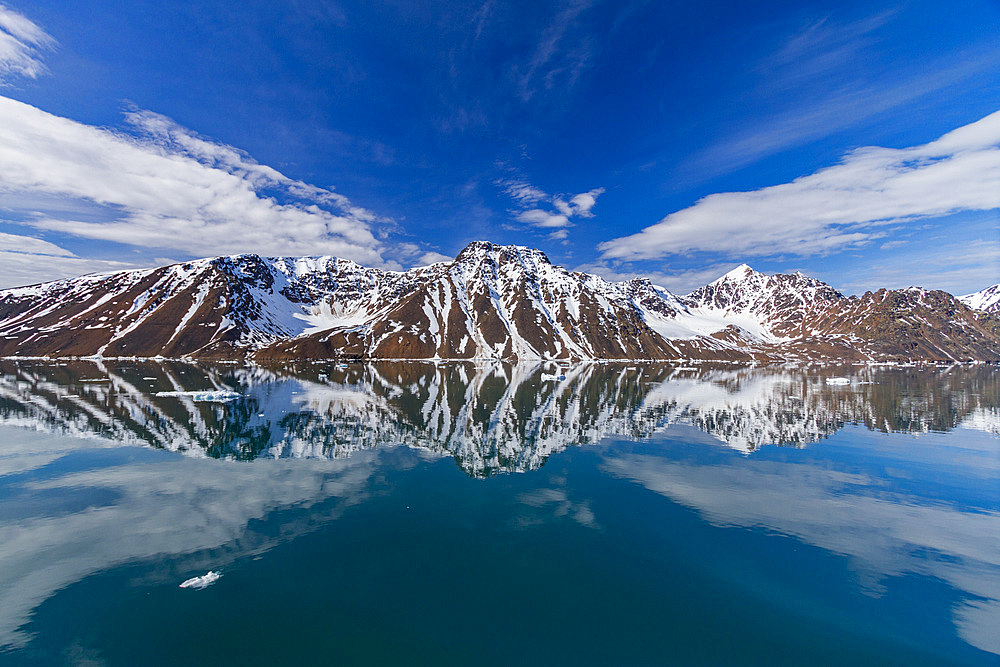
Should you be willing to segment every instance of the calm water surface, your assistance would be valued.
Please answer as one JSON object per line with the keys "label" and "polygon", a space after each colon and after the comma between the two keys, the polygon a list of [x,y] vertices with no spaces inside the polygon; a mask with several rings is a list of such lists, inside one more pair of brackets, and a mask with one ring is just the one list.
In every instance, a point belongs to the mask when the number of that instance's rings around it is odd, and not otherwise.
{"label": "calm water surface", "polygon": [[[150,362],[61,362],[0,361],[0,662],[7,664],[999,664],[1000,660],[1000,369],[981,366],[940,368],[681,368],[658,364],[570,366],[561,382],[541,379],[556,366],[393,363],[270,369]],[[233,401],[202,401],[177,391],[235,391]],[[203,590],[178,585],[210,570],[222,576]],[[850,386],[828,385],[830,376],[850,377]]]}

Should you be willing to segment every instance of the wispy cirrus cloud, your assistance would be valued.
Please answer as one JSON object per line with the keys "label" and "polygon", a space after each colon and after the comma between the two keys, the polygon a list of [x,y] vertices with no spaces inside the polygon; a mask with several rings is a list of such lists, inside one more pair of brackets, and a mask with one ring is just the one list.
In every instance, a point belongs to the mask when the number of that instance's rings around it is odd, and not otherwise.
{"label": "wispy cirrus cloud", "polygon": [[36,78],[47,71],[41,60],[41,53],[56,46],[56,41],[41,28],[18,12],[0,4],[0,85],[7,83],[9,79],[16,77]]}
{"label": "wispy cirrus cloud", "polygon": [[827,15],[807,21],[748,69],[757,82],[744,94],[767,113],[749,114],[737,119],[730,130],[711,141],[677,168],[677,178],[697,181],[741,168],[761,160],[859,125],[925,97],[942,92],[995,70],[1000,63],[1000,51],[994,42],[967,45],[963,49],[912,63],[895,62],[888,68],[877,50],[900,11],[890,10],[848,21],[836,21]]}
{"label": "wispy cirrus cloud", "polygon": [[593,0],[571,0],[559,10],[542,33],[530,58],[525,63],[514,70],[517,78],[518,94],[523,102],[529,103],[538,90],[549,90],[555,87],[557,81],[562,81],[566,88],[572,88],[592,56],[591,42],[585,37],[566,47],[566,35],[581,14],[593,5]]}
{"label": "wispy cirrus cloud", "polygon": [[524,206],[530,206],[538,202],[549,198],[549,195],[540,189],[524,181],[512,180],[498,181],[497,185],[501,186],[504,192],[518,204]]}
{"label": "wispy cirrus cloud", "polygon": [[867,147],[849,152],[840,163],[791,182],[746,192],[730,192],[709,195],[690,207],[671,214],[636,234],[604,242],[597,246],[606,260],[642,260],[700,251],[714,251],[729,256],[768,256],[780,253],[802,256],[823,254],[860,246],[885,235],[885,225],[965,211],[982,211],[1000,208],[1000,111],[955,130],[928,144],[902,149]]}
{"label": "wispy cirrus cloud", "polygon": [[[131,109],[125,116],[133,132],[113,131],[59,117],[18,101],[0,97],[0,209],[9,212],[8,221],[42,230],[148,248],[167,249],[197,256],[250,252],[297,255],[332,254],[372,265],[387,265],[382,256],[384,245],[376,236],[379,217],[336,192],[287,177],[234,148],[205,139],[158,114]],[[86,202],[103,211],[103,219],[58,215],[59,210],[73,209],[65,203]],[[17,202],[27,199],[37,202],[33,210],[18,209]]]}
{"label": "wispy cirrus cloud", "polygon": [[755,68],[763,79],[762,88],[787,90],[820,77],[834,75],[845,70],[844,64],[852,61],[865,49],[878,41],[878,31],[892,21],[896,12],[884,11],[877,14],[846,22],[837,22],[828,15],[813,19],[787,37],[778,48],[760,61]]}

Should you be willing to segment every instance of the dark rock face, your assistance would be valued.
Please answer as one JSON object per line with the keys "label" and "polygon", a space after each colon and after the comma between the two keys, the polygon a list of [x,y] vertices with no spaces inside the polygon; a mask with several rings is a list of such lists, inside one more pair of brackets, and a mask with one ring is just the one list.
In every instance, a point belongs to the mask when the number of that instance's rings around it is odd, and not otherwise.
{"label": "dark rock face", "polygon": [[880,290],[849,299],[825,315],[816,326],[826,333],[855,337],[864,342],[859,347],[878,357],[949,359],[975,359],[996,360],[1000,350],[998,339],[1000,320],[997,316],[973,311],[955,297],[943,291],[911,288],[902,290]]}
{"label": "dark rock face", "polygon": [[641,279],[615,283],[555,266],[540,250],[477,242],[464,249],[455,260],[403,272],[367,268],[336,258],[268,258],[246,255],[201,260],[154,269],[119,272],[0,291],[0,356],[54,356],[253,358],[261,360],[341,358],[404,359],[712,359],[741,362],[811,359],[1000,360],[1000,316],[971,308],[948,293],[911,288],[846,297],[821,281],[799,274],[766,276],[744,265],[682,298]]}

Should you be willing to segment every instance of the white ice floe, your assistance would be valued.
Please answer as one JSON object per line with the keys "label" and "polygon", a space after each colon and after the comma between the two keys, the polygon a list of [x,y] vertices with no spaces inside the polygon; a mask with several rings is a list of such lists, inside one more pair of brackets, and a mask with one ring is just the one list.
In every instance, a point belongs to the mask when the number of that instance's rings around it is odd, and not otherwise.
{"label": "white ice floe", "polygon": [[210,570],[199,577],[192,577],[181,583],[181,588],[193,588],[197,590],[210,586],[216,582],[223,573]]}
{"label": "white ice floe", "polygon": [[209,391],[167,391],[157,392],[155,396],[162,397],[178,397],[189,398],[194,401],[201,402],[226,402],[234,400],[240,397],[241,393],[223,390],[213,390]]}
{"label": "white ice floe", "polygon": [[182,588],[203,589],[215,582],[221,577],[221,573],[214,571],[209,571],[206,574],[188,579],[181,583],[178,587]]}

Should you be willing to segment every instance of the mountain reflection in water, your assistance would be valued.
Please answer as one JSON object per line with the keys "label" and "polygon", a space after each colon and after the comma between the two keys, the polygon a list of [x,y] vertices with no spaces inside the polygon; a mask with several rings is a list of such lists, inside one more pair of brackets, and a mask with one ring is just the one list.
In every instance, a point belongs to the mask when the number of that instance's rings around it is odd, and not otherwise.
{"label": "mountain reflection in water", "polygon": [[[395,362],[338,366],[311,365],[301,370],[147,361],[124,362],[4,360],[0,362],[0,422],[79,436],[97,436],[128,444],[142,444],[216,458],[344,458],[360,450],[403,444],[454,457],[465,472],[476,477],[538,469],[550,455],[573,445],[595,443],[606,437],[644,439],[674,423],[690,424],[735,449],[750,453],[765,445],[802,446],[826,437],[852,422],[883,432],[947,431],[960,425],[1000,434],[1000,384],[993,368],[982,366],[907,368],[894,367],[687,369],[669,365],[580,364],[566,369],[564,381],[545,380],[552,365]],[[220,390],[240,393],[236,400],[214,403],[157,393]],[[848,374],[854,381],[850,386],[826,385],[825,378]]]}
{"label": "mountain reflection in water", "polygon": [[[404,362],[274,369],[174,362],[0,360],[0,658],[29,663],[190,664],[225,655],[227,662],[489,663],[996,664],[1000,619],[1000,372],[990,367],[684,368],[657,364],[586,364],[565,368],[563,381],[543,380],[556,366]],[[180,590],[177,584],[211,570],[225,575],[205,591]],[[237,392],[230,402],[203,402],[175,393],[209,390]],[[851,385],[827,385],[830,376],[851,376]]]}

